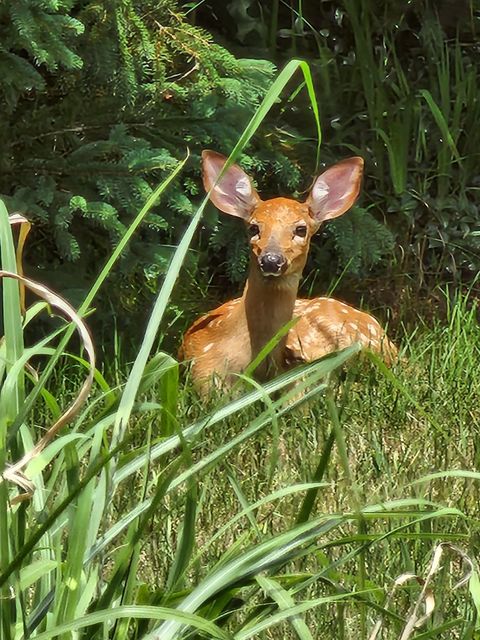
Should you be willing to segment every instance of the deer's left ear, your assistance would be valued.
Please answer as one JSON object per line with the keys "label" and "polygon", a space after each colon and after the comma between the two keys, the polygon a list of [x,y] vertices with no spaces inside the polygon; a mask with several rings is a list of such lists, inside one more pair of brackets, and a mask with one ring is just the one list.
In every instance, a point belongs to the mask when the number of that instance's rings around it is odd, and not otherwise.
{"label": "deer's left ear", "polygon": [[316,179],[307,200],[311,215],[318,225],[325,221],[339,216],[346,212],[355,203],[360,191],[364,163],[362,157],[353,157],[342,161],[329,168]]}

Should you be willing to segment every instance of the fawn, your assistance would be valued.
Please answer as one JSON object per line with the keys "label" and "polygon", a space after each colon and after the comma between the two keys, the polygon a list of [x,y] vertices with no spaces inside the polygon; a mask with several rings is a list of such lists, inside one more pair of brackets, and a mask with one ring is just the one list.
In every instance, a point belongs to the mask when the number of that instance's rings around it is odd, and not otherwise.
{"label": "fawn", "polygon": [[[185,334],[179,355],[181,359],[191,360],[193,381],[199,392],[208,393],[214,384],[229,388],[236,379],[231,374],[242,372],[276,333],[295,316],[299,318],[297,322],[254,371],[257,379],[265,381],[301,362],[309,362],[357,342],[382,354],[388,364],[395,358],[397,351],[375,318],[348,305],[331,298],[297,299],[300,278],[306,262],[311,238],[324,221],[340,216],[353,205],[359,194],[363,170],[363,158],[352,157],[335,164],[320,175],[315,181],[306,202],[280,197],[262,201],[244,171],[237,165],[230,166],[214,187],[210,197],[217,208],[226,214],[242,218],[247,225],[251,249],[250,269],[243,295],[224,304],[195,321]],[[210,192],[227,159],[215,151],[205,150],[202,154],[203,181],[206,190]]]}

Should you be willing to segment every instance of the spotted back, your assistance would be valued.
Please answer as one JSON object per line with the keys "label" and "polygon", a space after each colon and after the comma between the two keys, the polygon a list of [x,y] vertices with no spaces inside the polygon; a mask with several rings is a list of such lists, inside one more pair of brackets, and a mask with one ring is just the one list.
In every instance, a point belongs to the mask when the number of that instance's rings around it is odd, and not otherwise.
{"label": "spotted back", "polygon": [[388,338],[384,330],[376,319],[372,316],[340,301],[330,298],[321,297],[313,299],[297,299],[295,304],[294,315],[301,318],[288,334],[286,358],[288,362],[310,362],[337,350],[350,346],[356,342],[360,342],[363,346],[381,354],[387,364],[393,363],[397,357],[397,350],[395,346]]}

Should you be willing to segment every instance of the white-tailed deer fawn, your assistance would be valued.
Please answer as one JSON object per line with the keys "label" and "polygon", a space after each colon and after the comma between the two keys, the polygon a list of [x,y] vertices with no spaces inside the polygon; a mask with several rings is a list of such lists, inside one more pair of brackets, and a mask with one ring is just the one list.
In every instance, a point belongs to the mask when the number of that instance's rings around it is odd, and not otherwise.
{"label": "white-tailed deer fawn", "polygon": [[[232,164],[213,188],[210,199],[224,213],[241,218],[246,222],[251,245],[251,266],[242,297],[227,302],[196,321],[184,335],[179,357],[192,362],[193,382],[201,392],[208,392],[215,379],[230,387],[236,377],[228,374],[242,372],[281,328],[295,317],[300,319],[256,369],[255,377],[265,380],[301,362],[310,362],[336,350],[344,348],[357,341],[382,355],[388,363],[396,357],[396,350],[375,318],[341,302],[330,298],[297,299],[298,286],[307,257],[311,238],[324,221],[340,216],[352,206],[359,194],[363,169],[363,159],[354,156],[329,168],[316,179],[305,203],[282,197],[262,201],[241,167]],[[223,168],[226,158],[214,151],[204,151],[202,155],[204,187],[209,192]]]}

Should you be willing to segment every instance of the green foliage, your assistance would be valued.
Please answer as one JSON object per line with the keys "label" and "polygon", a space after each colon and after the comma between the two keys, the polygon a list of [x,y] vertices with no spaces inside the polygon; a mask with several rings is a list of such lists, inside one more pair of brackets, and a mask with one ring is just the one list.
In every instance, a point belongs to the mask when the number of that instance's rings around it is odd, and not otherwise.
{"label": "green foliage", "polygon": [[1,39],[0,62],[0,71],[2,79],[0,86],[0,93],[9,111],[13,111],[21,98],[27,94],[31,101],[35,91],[45,91],[48,75],[42,72],[42,65],[48,73],[55,73],[60,68],[67,70],[73,70],[82,68],[82,60],[73,49],[72,45],[76,37],[84,33],[84,23],[66,13],[76,4],[75,0],[48,0],[42,1],[18,0],[4,1],[0,8],[0,35]]}
{"label": "green foliage", "polygon": [[228,251],[225,256],[225,260],[222,265],[227,276],[234,282],[242,282],[246,276],[248,268],[250,256],[250,249],[246,241],[245,235],[240,221],[227,219],[221,222],[214,227],[211,238],[211,246],[218,254],[228,246]]}
{"label": "green foliage", "polygon": [[[321,71],[329,76],[329,87],[336,81],[342,88],[342,93],[332,90],[321,103],[326,120],[334,120],[335,127],[324,131],[331,145],[345,144],[359,150],[369,149],[368,170],[373,179],[365,190],[375,205],[381,208],[391,228],[404,245],[406,255],[421,244],[423,268],[432,269],[438,274],[452,270],[462,279],[474,275],[480,266],[475,236],[480,220],[471,210],[479,206],[475,186],[479,173],[473,162],[474,150],[480,143],[474,121],[477,117],[478,89],[475,77],[480,58],[469,44],[479,26],[465,15],[465,2],[447,14],[447,2],[437,4],[422,3],[418,8],[403,6],[398,3],[369,0],[361,4],[345,0],[340,10],[341,23],[330,22],[331,31],[318,40],[322,58],[330,61]],[[340,38],[340,46],[334,57],[331,47],[335,35]],[[463,220],[463,238],[459,243],[458,220]],[[438,251],[439,243],[443,243],[442,251]]]}
{"label": "green foliage", "polygon": [[329,226],[334,239],[335,248],[338,254],[340,265],[355,273],[360,273],[367,268],[380,262],[383,257],[390,254],[393,250],[394,246],[392,235],[386,227],[375,219],[367,210],[356,206],[350,214],[335,221]]}
{"label": "green foliage", "polygon": [[[192,154],[191,173],[170,189],[161,208],[152,208],[141,233],[122,258],[118,293],[128,298],[146,282],[151,289],[168,264],[172,249],[193,212],[193,203],[199,191],[199,151],[206,146],[228,153],[273,79],[274,65],[263,60],[238,60],[225,49],[213,43],[211,37],[176,13],[173,2],[114,0],[107,2],[45,2],[41,0],[3,3],[0,31],[4,57],[0,62],[3,79],[0,86],[9,113],[2,129],[0,190],[11,209],[24,212],[34,223],[35,249],[28,254],[31,263],[43,269],[43,279],[50,280],[76,301],[138,210],[151,194],[154,187],[190,149]],[[290,187],[295,170],[287,159],[278,155],[271,144],[261,142],[263,166],[270,166]]]}

